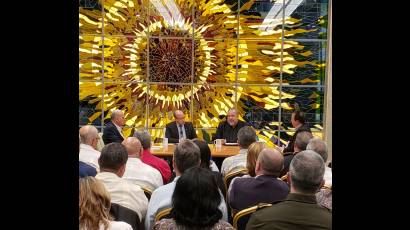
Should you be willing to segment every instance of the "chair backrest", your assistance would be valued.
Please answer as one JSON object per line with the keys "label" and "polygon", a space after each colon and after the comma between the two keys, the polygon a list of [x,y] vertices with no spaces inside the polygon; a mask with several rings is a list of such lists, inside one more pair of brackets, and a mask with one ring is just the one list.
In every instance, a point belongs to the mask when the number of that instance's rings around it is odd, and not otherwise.
{"label": "chair backrest", "polygon": [[167,208],[163,209],[157,213],[155,217],[155,221],[154,223],[162,219],[166,218],[170,218],[170,214],[171,214],[172,207]]}
{"label": "chair backrest", "polygon": [[272,206],[272,204],[265,203],[261,203],[259,204],[242,210],[235,214],[234,218],[233,219],[233,227],[238,230],[244,230],[246,227],[247,222],[248,222],[251,215],[256,211],[263,208]]}
{"label": "chair backrest", "polygon": [[146,188],[142,186],[139,187],[144,191],[144,193],[148,200],[150,200],[151,194],[152,196],[152,191],[147,188]]}
{"label": "chair backrest", "polygon": [[115,221],[122,221],[127,223],[131,225],[134,230],[138,230],[143,229],[143,224],[142,224],[138,215],[136,212],[123,206],[113,203],[111,203],[110,213],[114,218]]}
{"label": "chair backrest", "polygon": [[288,177],[286,173],[285,175],[280,178],[282,181],[287,182],[287,177]]}

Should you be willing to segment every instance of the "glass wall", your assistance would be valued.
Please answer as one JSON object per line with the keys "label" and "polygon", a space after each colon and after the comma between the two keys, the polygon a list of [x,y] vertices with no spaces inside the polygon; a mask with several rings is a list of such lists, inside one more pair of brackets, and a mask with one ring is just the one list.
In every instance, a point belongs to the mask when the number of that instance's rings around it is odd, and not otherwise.
{"label": "glass wall", "polygon": [[124,110],[126,121],[125,135],[131,135],[135,129],[148,129],[154,138],[162,137],[165,125],[172,120],[172,110],[179,109],[185,111],[187,119],[193,122],[199,137],[209,140],[216,131],[217,124],[223,120],[229,108],[236,107],[240,113],[240,119],[249,122],[257,129],[259,140],[266,140],[270,144],[287,141],[294,130],[290,122],[293,107],[296,102],[307,115],[307,120],[315,136],[322,137],[326,72],[328,3],[324,0],[280,0],[276,1],[264,0],[243,1],[223,0],[204,1],[196,0],[102,0],[80,0],[79,5],[79,41],[80,69],[79,78],[80,90],[79,125],[92,124],[102,129],[109,118],[111,109]]}

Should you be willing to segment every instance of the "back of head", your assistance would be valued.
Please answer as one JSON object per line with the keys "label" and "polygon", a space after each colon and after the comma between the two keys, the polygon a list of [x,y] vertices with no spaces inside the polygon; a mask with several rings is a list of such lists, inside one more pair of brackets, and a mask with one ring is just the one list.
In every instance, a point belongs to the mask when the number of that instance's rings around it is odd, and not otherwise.
{"label": "back of head", "polygon": [[134,137],[135,137],[141,142],[141,146],[142,144],[144,150],[149,149],[151,146],[151,135],[146,131],[136,131],[133,136]]}
{"label": "back of head", "polygon": [[123,140],[122,144],[126,149],[128,153],[129,156],[133,156],[135,155],[138,159],[140,156],[140,155],[142,147],[140,141],[135,137],[129,137]]}
{"label": "back of head", "polygon": [[184,140],[177,145],[174,151],[174,155],[173,156],[175,163],[176,166],[178,170],[181,174],[186,170],[192,167],[201,165],[200,164],[200,150],[198,146],[193,142],[190,140]]}
{"label": "back of head", "polygon": [[306,147],[310,140],[311,138],[312,140],[313,136],[310,132],[304,131],[300,132],[298,132],[298,133],[295,140],[295,148],[296,146],[299,150],[300,151],[306,150]]}
{"label": "back of head", "polygon": [[260,152],[258,159],[262,173],[265,175],[269,175],[277,177],[279,176],[284,166],[284,158],[282,154],[278,149],[266,148]]}
{"label": "back of head", "polygon": [[92,145],[93,140],[97,138],[99,138],[98,131],[94,126],[90,125],[88,125],[81,127],[79,130],[80,138],[80,142],[83,144]]}
{"label": "back of head", "polygon": [[238,143],[242,148],[247,149],[250,145],[256,141],[256,133],[253,127],[249,126],[244,126],[239,130],[237,135],[238,137]]}
{"label": "back of head", "polygon": [[178,225],[181,225],[190,229],[199,228],[210,228],[222,218],[222,213],[218,208],[221,201],[221,197],[215,180],[211,171],[200,167],[192,167],[185,172],[178,180],[172,197],[172,209],[171,214]]}
{"label": "back of head", "polygon": [[101,154],[98,160],[101,172],[106,171],[112,172],[116,173],[121,167],[122,166],[126,164],[128,158],[128,154],[126,149],[122,144],[116,143],[111,143],[109,144],[104,146],[104,147],[101,152]]}
{"label": "back of head", "polygon": [[249,146],[248,151],[246,167],[248,169],[249,175],[253,177],[257,175],[255,175],[255,170],[256,162],[260,153],[263,149],[267,147],[266,143],[258,141],[253,143]]}
{"label": "back of head", "polygon": [[99,224],[103,223],[107,229],[108,226],[108,221],[112,219],[109,214],[110,206],[110,196],[108,192],[105,188],[103,184],[93,177],[87,176],[89,177],[79,178],[79,219],[80,229],[99,229]]}
{"label": "back of head", "polygon": [[306,150],[312,150],[319,154],[323,159],[325,163],[326,163],[328,156],[327,147],[326,142],[318,138],[311,138],[306,148]]}
{"label": "back of head", "polygon": [[298,192],[306,194],[315,194],[320,187],[322,182],[325,170],[325,165],[323,160],[321,156],[315,152],[311,150],[306,150],[299,153],[294,156],[291,162],[289,171],[291,182],[291,186]]}
{"label": "back of head", "polygon": [[211,151],[207,143],[203,140],[198,139],[194,139],[193,142],[199,147],[200,151],[201,164],[200,166],[204,168],[208,168],[209,170],[210,165],[211,155]]}

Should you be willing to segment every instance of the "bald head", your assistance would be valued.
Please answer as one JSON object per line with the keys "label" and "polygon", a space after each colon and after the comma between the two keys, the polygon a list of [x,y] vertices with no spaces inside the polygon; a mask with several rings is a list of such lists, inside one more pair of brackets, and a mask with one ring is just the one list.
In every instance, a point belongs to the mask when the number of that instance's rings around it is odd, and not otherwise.
{"label": "bald head", "polygon": [[94,147],[95,149],[99,138],[98,131],[94,126],[90,125],[86,125],[86,126],[81,127],[79,131],[80,136],[80,140],[82,144],[86,144]]}
{"label": "bald head", "polygon": [[179,110],[175,110],[174,112],[174,116],[175,120],[177,123],[177,124],[182,125],[185,123],[184,118],[185,120],[185,116],[183,112],[184,111]]}
{"label": "bald head", "polygon": [[140,141],[135,137],[129,137],[123,140],[122,144],[126,149],[129,157],[135,157],[140,158],[140,157],[142,150],[142,146]]}
{"label": "bald head", "polygon": [[256,174],[259,175],[261,174],[266,175],[270,175],[278,177],[284,165],[284,160],[283,156],[279,150],[270,148],[264,148],[260,153],[258,157],[256,170]]}

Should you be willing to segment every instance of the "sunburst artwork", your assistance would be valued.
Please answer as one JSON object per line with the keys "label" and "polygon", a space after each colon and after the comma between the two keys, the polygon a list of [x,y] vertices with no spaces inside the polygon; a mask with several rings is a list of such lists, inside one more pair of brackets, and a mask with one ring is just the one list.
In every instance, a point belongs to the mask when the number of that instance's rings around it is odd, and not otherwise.
{"label": "sunburst artwork", "polygon": [[327,1],[278,1],[268,1],[178,0],[104,0],[98,1],[80,1],[79,28],[80,32],[79,43],[80,124],[93,124],[101,127],[109,117],[112,110],[117,109],[124,111],[126,120],[125,135],[131,135],[136,129],[149,129],[154,139],[163,136],[164,125],[173,120],[172,113],[175,109],[183,109],[188,120],[192,121],[199,137],[210,140],[219,123],[230,108],[237,108],[241,118],[256,127],[259,139],[274,145],[280,141],[285,142],[293,130],[290,124],[290,116],[294,103],[299,103],[309,115],[308,119],[316,136],[321,136],[323,123],[323,105],[326,61],[327,27]]}

